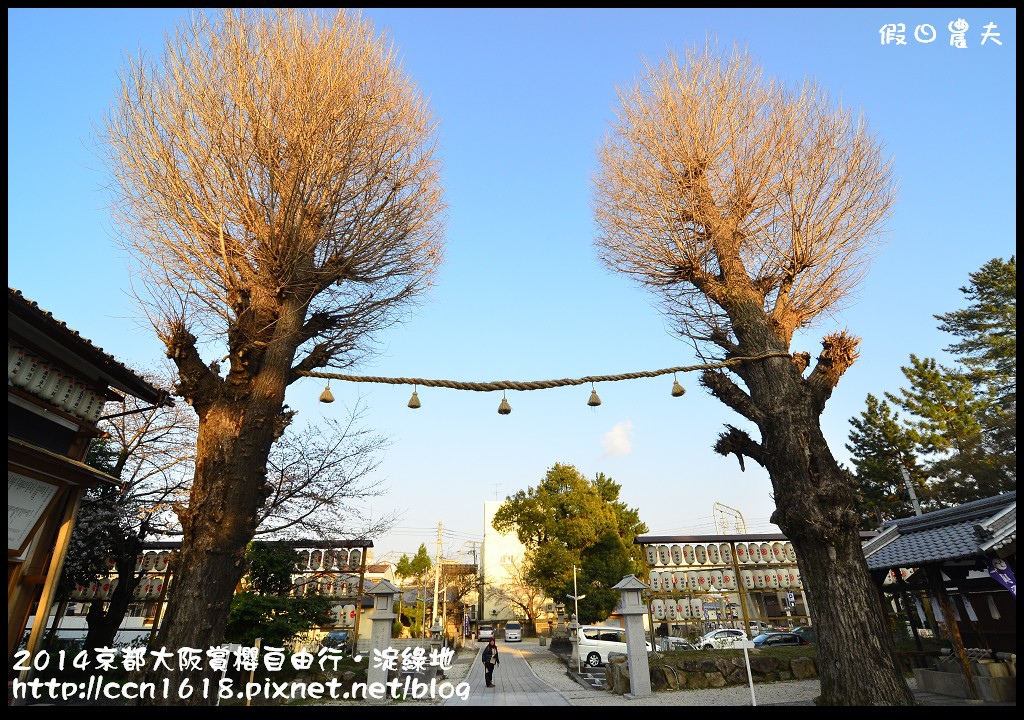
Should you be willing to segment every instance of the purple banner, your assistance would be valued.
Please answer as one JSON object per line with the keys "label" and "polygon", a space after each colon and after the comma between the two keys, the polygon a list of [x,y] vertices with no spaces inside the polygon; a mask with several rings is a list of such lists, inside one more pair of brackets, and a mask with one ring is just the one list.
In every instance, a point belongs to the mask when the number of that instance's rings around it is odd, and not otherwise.
{"label": "purple banner", "polygon": [[1004,560],[998,559],[987,559],[987,569],[991,577],[1001,584],[1016,598],[1016,585],[1014,573]]}

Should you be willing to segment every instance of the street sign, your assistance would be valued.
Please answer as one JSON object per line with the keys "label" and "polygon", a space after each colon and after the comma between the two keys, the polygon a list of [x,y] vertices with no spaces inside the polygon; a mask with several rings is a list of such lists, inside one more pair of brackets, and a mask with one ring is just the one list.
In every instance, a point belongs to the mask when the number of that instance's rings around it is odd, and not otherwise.
{"label": "street sign", "polygon": [[795,594],[792,592],[788,592],[787,595],[788,602],[791,606],[795,605]]}

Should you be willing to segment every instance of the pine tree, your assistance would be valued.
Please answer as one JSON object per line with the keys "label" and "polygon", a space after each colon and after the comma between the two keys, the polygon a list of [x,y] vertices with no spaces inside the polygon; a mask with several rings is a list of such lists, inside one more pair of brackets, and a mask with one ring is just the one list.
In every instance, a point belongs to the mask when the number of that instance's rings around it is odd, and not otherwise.
{"label": "pine tree", "polygon": [[867,408],[859,417],[850,420],[853,429],[849,436],[850,442],[845,447],[851,453],[861,496],[860,510],[862,527],[870,528],[891,519],[909,516],[915,511],[901,470],[906,470],[914,485],[914,489],[923,509],[928,508],[928,490],[921,472],[916,463],[914,434],[900,420],[899,414],[884,400],[880,401],[870,393],[867,397]]}

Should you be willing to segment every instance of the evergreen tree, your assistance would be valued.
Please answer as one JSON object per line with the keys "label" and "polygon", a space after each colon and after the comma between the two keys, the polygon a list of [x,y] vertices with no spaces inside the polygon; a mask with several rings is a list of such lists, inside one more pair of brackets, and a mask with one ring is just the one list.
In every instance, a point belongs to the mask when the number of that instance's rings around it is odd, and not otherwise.
{"label": "evergreen tree", "polygon": [[[491,525],[501,533],[515,533],[526,549],[526,581],[542,589],[547,596],[561,601],[568,594],[588,596],[579,604],[580,623],[603,621],[615,608],[620,594],[610,588],[628,574],[641,574],[643,567],[639,546],[633,543],[636,536],[647,532],[647,526],[639,520],[639,513],[618,500],[621,486],[600,472],[590,481],[571,465],[556,463],[537,487],[521,491],[506,500],[495,514]],[[576,569],[576,593],[573,581],[574,565]]]}
{"label": "evergreen tree", "polygon": [[1016,270],[1015,255],[1008,261],[996,258],[988,262],[978,271],[970,274],[971,284],[959,289],[972,302],[967,308],[934,316],[943,323],[938,328],[962,340],[945,348],[967,368],[972,381],[977,385],[993,385],[998,402],[1003,405],[1015,405],[1016,371]]}
{"label": "evergreen tree", "polygon": [[851,419],[852,430],[849,436],[850,442],[845,447],[851,453],[861,499],[860,506],[861,523],[864,528],[874,527],[888,520],[912,515],[914,511],[903,474],[904,469],[914,484],[914,490],[924,510],[929,505],[928,490],[921,472],[916,466],[914,434],[901,422],[899,416],[885,400],[880,401],[870,393],[867,398],[867,409],[857,418]]}
{"label": "evergreen tree", "polygon": [[[910,365],[901,368],[909,386],[885,394],[886,403],[869,394],[867,410],[851,422],[853,428],[847,448],[852,454],[860,488],[862,520],[873,515],[881,521],[904,511],[899,502],[887,504],[886,499],[896,494],[889,468],[898,468],[897,458],[915,479],[925,509],[956,505],[1016,489],[1016,370],[1015,337],[1016,297],[1015,256],[1007,262],[994,258],[970,276],[970,285],[959,288],[971,302],[966,308],[934,316],[943,323],[938,328],[960,339],[944,349],[957,357],[958,367],[941,366],[935,359],[910,355]],[[906,412],[902,422],[890,411],[889,402]],[[930,478],[926,487],[922,486],[922,477]],[[916,475],[912,467],[921,465]]]}
{"label": "evergreen tree", "polygon": [[293,584],[291,578],[296,553],[284,542],[251,542],[247,551],[248,570],[244,580],[245,589],[232,597],[225,633],[225,640],[252,646],[257,638],[261,638],[261,645],[279,647],[298,633],[320,626],[333,624],[333,600],[317,594],[292,595]]}

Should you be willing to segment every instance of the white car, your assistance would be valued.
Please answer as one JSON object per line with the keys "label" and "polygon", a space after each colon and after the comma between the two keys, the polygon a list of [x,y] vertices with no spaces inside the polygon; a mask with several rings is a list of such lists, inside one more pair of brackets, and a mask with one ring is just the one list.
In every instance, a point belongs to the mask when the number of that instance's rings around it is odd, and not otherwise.
{"label": "white car", "polygon": [[495,637],[495,631],[493,626],[489,625],[479,625],[477,633],[477,641],[487,641]]}
{"label": "white car", "polygon": [[[597,667],[607,664],[610,653],[616,653],[627,654],[627,647],[625,629],[620,627],[610,626],[581,626],[578,631],[579,642],[578,649],[581,660],[589,667]],[[652,650],[651,642],[646,642],[646,648],[648,652]]]}
{"label": "white car", "polygon": [[516,621],[510,621],[504,624],[504,640],[507,642],[520,642],[522,639],[522,624]]}
{"label": "white car", "polygon": [[721,628],[710,631],[698,639],[694,644],[700,649],[731,649],[737,641],[745,640],[749,639],[745,633],[741,630],[728,628]]}

